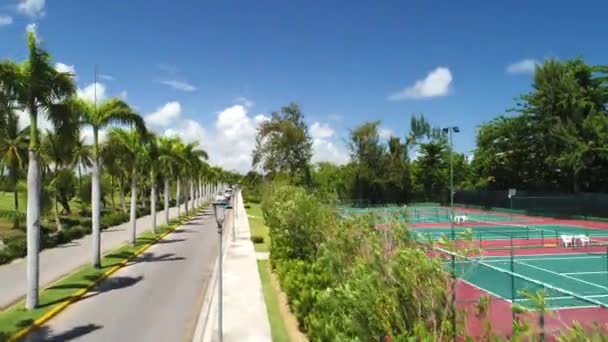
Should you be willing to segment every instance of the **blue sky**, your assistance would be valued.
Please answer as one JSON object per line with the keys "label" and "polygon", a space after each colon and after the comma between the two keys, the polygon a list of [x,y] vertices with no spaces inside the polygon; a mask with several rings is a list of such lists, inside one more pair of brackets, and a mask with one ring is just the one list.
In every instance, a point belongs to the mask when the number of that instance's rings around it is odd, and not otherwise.
{"label": "blue sky", "polygon": [[[530,89],[532,63],[548,57],[567,58],[582,56],[589,62],[600,64],[608,59],[608,50],[602,48],[608,29],[604,22],[608,4],[604,1],[359,1],[296,1],[106,0],[84,1],[62,0],[2,0],[0,7],[0,57],[21,60],[25,57],[25,25],[35,23],[37,32],[58,62],[74,68],[82,95],[93,81],[94,66],[98,65],[100,74],[114,78],[99,80],[106,96],[124,96],[158,131],[198,140],[211,154],[213,162],[244,171],[248,168],[255,123],[291,100],[301,104],[315,138],[316,159],[344,161],[346,153],[343,141],[351,128],[367,120],[381,120],[383,128],[401,137],[408,131],[410,114],[422,112],[432,123],[461,126],[461,133],[454,139],[458,151],[468,152],[474,148],[476,127],[514,105],[513,98]],[[509,73],[508,66],[527,60],[520,67]]]}

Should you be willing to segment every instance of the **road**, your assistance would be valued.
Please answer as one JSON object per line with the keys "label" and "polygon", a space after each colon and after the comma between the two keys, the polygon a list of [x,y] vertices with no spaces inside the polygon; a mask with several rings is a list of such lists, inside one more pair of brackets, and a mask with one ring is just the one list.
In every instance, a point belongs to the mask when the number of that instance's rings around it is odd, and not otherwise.
{"label": "road", "polygon": [[100,284],[81,300],[72,305],[27,337],[25,341],[164,341],[191,341],[200,308],[218,252],[217,233],[212,211],[207,211],[190,222],[180,227],[128,265]]}
{"label": "road", "polygon": [[[78,267],[91,262],[92,258],[91,248],[92,244],[92,238],[90,234],[82,238],[54,248],[44,250],[40,252],[40,285],[41,289],[52,282],[73,271]],[[0,279],[9,279],[9,281],[0,281],[0,308],[4,308],[20,299],[25,295],[26,283],[26,259],[20,259],[5,265],[0,266]],[[102,231],[101,238],[102,253],[115,249],[129,240],[129,222]],[[137,219],[137,230],[138,234],[151,229],[151,216],[147,215]],[[164,223],[164,211],[159,211],[157,215],[157,224]],[[177,207],[172,207],[169,211],[171,219],[177,217]],[[182,214],[184,209],[182,204]]]}

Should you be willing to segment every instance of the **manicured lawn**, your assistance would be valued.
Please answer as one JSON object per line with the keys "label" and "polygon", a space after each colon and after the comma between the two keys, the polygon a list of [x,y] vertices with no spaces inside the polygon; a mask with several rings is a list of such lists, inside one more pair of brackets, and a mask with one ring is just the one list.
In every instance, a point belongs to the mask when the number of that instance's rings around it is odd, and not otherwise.
{"label": "manicured lawn", "polygon": [[270,243],[270,239],[268,229],[264,224],[264,220],[262,214],[261,205],[253,203],[246,203],[251,207],[247,211],[252,236],[260,236],[264,238],[264,242],[254,244],[255,250],[259,252],[269,252]]}
{"label": "manicured lawn", "polygon": [[[102,268],[98,270],[89,265],[84,266],[45,289],[40,294],[40,303],[37,309],[29,311],[24,308],[24,300],[18,303],[4,311],[0,312],[0,342],[4,340],[21,329],[28,326],[41,317],[58,306],[71,299],[80,291],[89,287],[96,281],[106,272],[114,267],[118,266],[122,262],[135,256],[136,251],[144,246],[153,242],[170,229],[179,226],[179,221],[174,221],[168,226],[161,226],[156,235],[150,232],[146,232],[140,235],[135,246],[127,244],[105,255],[102,260]],[[86,294],[82,300],[86,300],[86,296],[92,296],[95,294]]]}
{"label": "manicured lawn", "polygon": [[288,342],[289,340],[288,334],[286,330],[283,318],[280,311],[278,297],[272,285],[271,280],[270,266],[268,260],[258,260],[258,269],[262,283],[265,301],[271,329],[272,338],[273,342]]}

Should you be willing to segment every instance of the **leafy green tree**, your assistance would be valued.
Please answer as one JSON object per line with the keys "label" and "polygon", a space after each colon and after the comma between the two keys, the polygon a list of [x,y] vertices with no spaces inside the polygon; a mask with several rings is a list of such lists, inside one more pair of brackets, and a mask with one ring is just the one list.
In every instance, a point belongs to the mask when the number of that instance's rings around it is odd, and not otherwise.
{"label": "leafy green tree", "polygon": [[28,285],[26,293],[26,309],[34,309],[38,304],[40,232],[40,174],[39,155],[38,118],[39,114],[47,115],[52,122],[58,119],[49,114],[48,109],[58,101],[72,96],[75,92],[72,75],[55,70],[49,54],[39,46],[35,33],[29,32],[27,37],[29,57],[21,65],[9,60],[0,62],[0,87],[4,91],[8,90],[14,100],[25,108],[30,117],[30,133],[28,161],[27,186],[28,190],[27,199],[28,203],[26,221],[27,225],[28,265]]}
{"label": "leafy green tree", "polygon": [[357,127],[351,131],[349,147],[351,160],[355,168],[355,173],[352,188],[352,198],[357,199],[366,199],[375,203],[383,200],[383,185],[386,147],[381,143],[378,132],[379,121],[365,123]]}
{"label": "leafy green tree", "polygon": [[445,140],[441,139],[420,145],[420,155],[413,163],[413,167],[414,183],[420,198],[424,200],[441,201],[443,194],[448,194],[447,190],[449,186],[449,152]]}
{"label": "leafy green tree", "polygon": [[0,128],[0,168],[5,167],[8,171],[8,176],[13,191],[14,201],[14,213],[9,214],[13,219],[13,228],[19,228],[20,217],[19,208],[19,196],[18,183],[23,173],[26,159],[29,136],[29,126],[19,130],[18,117],[13,110],[7,110],[1,120],[3,124]]}
{"label": "leafy green tree", "polygon": [[289,106],[282,107],[280,111],[272,114],[271,119],[260,124],[257,131],[256,146],[253,152],[252,163],[254,167],[261,167],[271,178],[279,174],[286,174],[295,184],[311,185],[310,168],[310,163],[312,155],[312,140],[308,132],[308,128],[304,121],[304,116],[297,104],[291,102]]}
{"label": "leafy green tree", "polygon": [[411,179],[407,146],[401,142],[399,138],[395,137],[390,137],[388,141],[388,150],[386,156],[385,166],[386,172],[384,188],[385,186],[385,200],[391,203],[403,203],[408,201],[411,196]]}

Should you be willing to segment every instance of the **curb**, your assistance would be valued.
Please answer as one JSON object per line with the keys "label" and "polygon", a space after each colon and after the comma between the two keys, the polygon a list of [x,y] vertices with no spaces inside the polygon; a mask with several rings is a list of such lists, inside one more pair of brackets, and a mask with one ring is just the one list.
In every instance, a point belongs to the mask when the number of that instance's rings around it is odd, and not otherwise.
{"label": "curb", "polygon": [[136,250],[132,256],[123,260],[105,272],[101,274],[99,278],[94,281],[88,286],[80,290],[70,297],[56,306],[48,312],[36,320],[28,326],[18,331],[8,338],[7,342],[15,342],[24,337],[34,329],[39,327],[54,317],[72,304],[80,299],[94,287],[117,271],[125,266],[130,261],[136,258],[149,248],[181,226],[186,220],[190,220],[192,216],[187,216],[180,220],[174,227],[170,228],[164,233],[159,236],[152,241]]}

